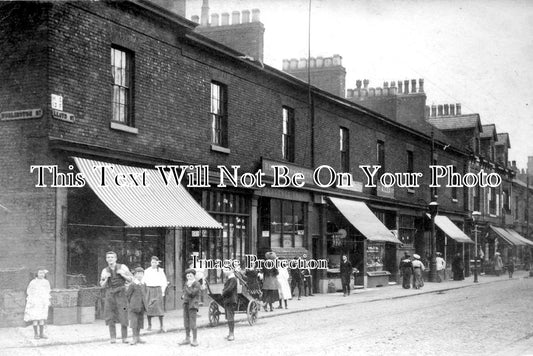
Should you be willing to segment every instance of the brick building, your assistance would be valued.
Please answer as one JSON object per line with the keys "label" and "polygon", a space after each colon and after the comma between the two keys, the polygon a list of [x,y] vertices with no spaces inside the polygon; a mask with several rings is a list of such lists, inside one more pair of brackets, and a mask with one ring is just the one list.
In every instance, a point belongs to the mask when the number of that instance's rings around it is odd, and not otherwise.
{"label": "brick building", "polygon": [[[84,275],[88,284],[96,284],[99,271],[105,266],[105,251],[116,250],[120,261],[131,267],[148,263],[152,254],[161,257],[170,283],[166,301],[168,309],[177,308],[176,292],[181,286],[188,258],[194,253],[212,259],[242,259],[246,253],[261,254],[270,249],[287,259],[307,252],[314,258],[328,258],[330,271],[315,271],[315,289],[324,293],[337,280],[340,255],[346,253],[360,271],[356,283],[368,286],[389,283],[386,271],[396,278],[398,257],[405,251],[429,254],[427,207],[430,200],[428,163],[457,166],[460,173],[465,170],[466,151],[447,137],[421,120],[415,127],[305,83],[295,77],[247,57],[247,51],[238,52],[195,31],[196,23],[145,0],[117,2],[2,3],[0,9],[7,15],[0,25],[0,94],[2,171],[0,175],[0,228],[5,244],[12,247],[0,255],[0,269],[22,266],[31,271],[43,266],[50,270],[49,280],[54,288],[72,287],[70,276]],[[90,173],[93,165],[113,165],[122,174],[114,184],[141,184],[143,168],[154,178],[157,165],[207,165],[210,184],[194,188],[151,186],[150,196],[136,193],[135,187],[99,189],[101,182]],[[240,166],[239,177],[262,170],[269,180],[276,163],[305,176],[305,187],[260,188],[241,182],[234,187],[218,187],[220,173],[216,166]],[[367,187],[361,164],[380,164],[384,172],[422,172],[420,188]],[[311,179],[313,171],[324,164],[337,172],[351,173],[355,180],[349,188],[319,187]],[[438,188],[440,211],[454,221],[464,221],[464,193]],[[75,186],[77,174],[84,173],[86,180],[84,187],[66,187],[65,182]],[[210,270],[209,278],[212,283],[221,282],[221,270]],[[40,187],[35,165],[46,165]],[[17,323],[16,312],[8,323]],[[429,157],[433,141],[436,153]],[[328,179],[325,168],[320,179]],[[154,208],[154,197],[162,204]],[[254,48],[260,41],[251,41]]]}

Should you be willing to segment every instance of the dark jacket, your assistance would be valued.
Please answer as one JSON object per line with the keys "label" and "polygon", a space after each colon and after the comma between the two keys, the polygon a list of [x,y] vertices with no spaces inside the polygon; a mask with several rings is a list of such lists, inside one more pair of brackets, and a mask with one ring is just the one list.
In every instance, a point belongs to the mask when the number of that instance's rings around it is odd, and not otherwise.
{"label": "dark jacket", "polygon": [[222,293],[222,296],[224,300],[224,304],[237,304],[237,286],[238,286],[236,277],[232,277],[234,278],[229,278],[225,281],[224,286]]}
{"label": "dark jacket", "polygon": [[303,270],[302,270],[298,268],[291,268],[290,271],[290,275],[293,281],[299,282],[303,280]]}
{"label": "dark jacket", "polygon": [[340,274],[341,280],[346,281],[350,281],[352,273],[353,273],[353,268],[350,262],[348,261],[344,262],[341,262],[340,267]]}
{"label": "dark jacket", "polygon": [[200,297],[201,287],[200,283],[198,281],[194,281],[190,287],[185,283],[183,290],[183,304],[184,308],[188,307],[188,309],[194,309],[198,310],[199,308]]}
{"label": "dark jacket", "polygon": [[128,287],[126,292],[126,296],[128,303],[129,312],[140,313],[145,311],[145,307],[144,300],[146,296],[146,285],[142,284],[131,283]]}

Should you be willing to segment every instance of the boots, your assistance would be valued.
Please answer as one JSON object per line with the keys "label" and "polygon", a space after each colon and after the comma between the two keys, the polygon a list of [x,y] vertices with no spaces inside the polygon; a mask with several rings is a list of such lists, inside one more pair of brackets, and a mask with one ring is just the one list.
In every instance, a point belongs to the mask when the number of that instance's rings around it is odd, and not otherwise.
{"label": "boots", "polygon": [[115,324],[109,324],[110,341],[112,344],[116,343],[116,329]]}
{"label": "boots", "polygon": [[152,329],[151,316],[147,316],[148,326],[147,331],[151,331]]}
{"label": "boots", "polygon": [[47,339],[47,338],[44,334],[44,325],[39,325],[39,329],[40,333],[39,337],[42,339]]}
{"label": "boots", "polygon": [[279,299],[279,307],[278,305],[277,309],[283,309],[282,304],[282,299]]}
{"label": "boots", "polygon": [[125,326],[121,325],[121,331],[122,343],[127,343],[127,334],[128,334],[127,330],[127,326]]}
{"label": "boots", "polygon": [[166,331],[164,328],[163,323],[163,316],[159,316],[160,327],[160,331],[158,332],[163,333],[167,332]]}
{"label": "boots", "polygon": [[288,303],[286,299],[284,300],[285,308],[286,309],[288,309],[287,303]]}
{"label": "boots", "polygon": [[[186,337],[183,341],[178,344],[180,345],[186,345],[191,343],[190,338],[190,329],[186,329]],[[196,329],[195,330],[196,332]]]}
{"label": "boots", "polygon": [[229,335],[227,336],[227,340],[229,341],[233,341],[234,339],[234,321],[228,321],[229,331]]}
{"label": "boots", "polygon": [[38,328],[38,326],[37,325],[33,325],[34,333],[34,339],[39,339]]}
{"label": "boots", "polygon": [[191,346],[194,347],[198,346],[197,337],[197,330],[195,327],[193,330],[192,328],[193,340],[191,343]]}

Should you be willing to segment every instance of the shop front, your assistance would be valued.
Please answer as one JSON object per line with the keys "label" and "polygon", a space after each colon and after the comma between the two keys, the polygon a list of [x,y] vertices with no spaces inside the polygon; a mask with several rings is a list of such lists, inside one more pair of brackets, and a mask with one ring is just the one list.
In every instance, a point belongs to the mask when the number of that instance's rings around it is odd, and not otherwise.
{"label": "shop front", "polygon": [[396,264],[396,248],[401,243],[397,238],[370,209],[364,202],[338,198],[329,197],[326,211],[327,225],[327,257],[329,261],[328,278],[322,282],[322,288],[327,288],[333,284],[336,290],[340,284],[340,263],[342,255],[346,255],[352,265],[357,271],[354,282],[356,286],[369,287],[387,286],[389,282],[389,277]]}

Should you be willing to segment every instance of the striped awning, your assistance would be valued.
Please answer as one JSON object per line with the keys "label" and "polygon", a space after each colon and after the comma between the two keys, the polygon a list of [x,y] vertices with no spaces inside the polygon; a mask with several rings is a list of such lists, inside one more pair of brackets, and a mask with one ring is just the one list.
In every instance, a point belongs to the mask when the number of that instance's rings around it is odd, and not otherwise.
{"label": "striped awning", "polygon": [[508,231],[510,235],[514,236],[517,239],[523,242],[524,242],[524,244],[531,246],[533,246],[533,241],[530,240],[524,237],[517,232],[513,229],[509,228],[506,228],[506,231]]}
{"label": "striped awning", "polygon": [[[221,229],[221,225],[202,208],[187,191],[183,186],[174,184],[165,185],[158,171],[154,170],[116,164],[74,157],[74,161],[90,187],[108,208],[130,227],[185,227]],[[130,180],[130,186],[117,186],[112,178],[118,174],[122,174],[124,178],[119,183],[123,185],[130,176],[136,177],[136,183]],[[102,182],[102,168],[94,167],[113,166],[112,170],[106,167],[107,178],[106,182]],[[140,183],[142,176],[146,177],[145,185],[135,186]]]}
{"label": "striped awning", "polygon": [[[446,216],[442,215],[435,215],[435,224],[441,230],[449,237],[460,243],[474,243],[465,233]],[[432,217],[429,214],[426,215],[430,218]]]}
{"label": "striped awning", "polygon": [[490,227],[496,234],[497,235],[508,244],[512,246],[522,246],[526,245],[526,243],[517,238],[508,231],[507,229],[498,227],[491,225],[490,226]]}
{"label": "striped awning", "polygon": [[401,244],[401,241],[397,239],[393,233],[378,219],[365,203],[351,200],[329,197],[330,200],[348,221],[366,238],[371,241],[382,242],[388,242]]}

